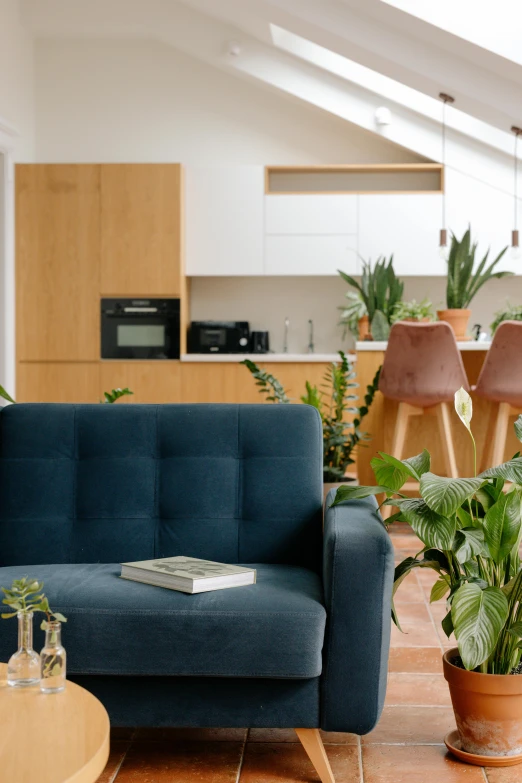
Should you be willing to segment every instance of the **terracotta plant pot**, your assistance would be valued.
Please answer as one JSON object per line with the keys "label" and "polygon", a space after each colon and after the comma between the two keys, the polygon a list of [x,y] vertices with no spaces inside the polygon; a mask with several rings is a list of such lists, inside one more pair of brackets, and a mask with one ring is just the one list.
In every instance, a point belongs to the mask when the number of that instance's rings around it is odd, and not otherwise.
{"label": "terracotta plant pot", "polygon": [[358,320],[358,332],[359,330],[358,339],[359,341],[363,341],[371,339],[370,325],[369,320],[369,316],[365,315]]}
{"label": "terracotta plant pot", "polygon": [[[522,754],[522,675],[496,675],[471,672],[453,665],[450,661],[458,656],[458,649],[454,648],[446,652],[443,657],[444,676],[448,683],[462,749],[468,753],[491,757],[508,757]],[[522,761],[522,755],[516,763]]]}
{"label": "terracotta plant pot", "polygon": [[463,341],[471,339],[466,334],[468,323],[471,313],[470,309],[448,309],[444,310],[438,310],[437,315],[440,321],[444,321],[450,324],[454,332],[457,341]]}

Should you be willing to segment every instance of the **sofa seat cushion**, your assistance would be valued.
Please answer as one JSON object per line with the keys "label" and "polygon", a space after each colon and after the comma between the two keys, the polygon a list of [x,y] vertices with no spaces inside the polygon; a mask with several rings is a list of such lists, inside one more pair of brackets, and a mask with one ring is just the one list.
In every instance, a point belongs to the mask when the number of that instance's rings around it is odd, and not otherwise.
{"label": "sofa seat cushion", "polygon": [[[283,678],[311,678],[321,675],[321,655],[326,617],[321,580],[316,573],[298,566],[257,564],[257,584],[193,595],[121,579],[119,564],[61,564],[0,568],[0,586],[9,586],[13,580],[27,574],[44,582],[44,590],[54,611],[62,612],[69,618],[63,632],[63,642],[68,654],[68,672],[77,674],[206,676]],[[7,661],[16,648],[16,620],[0,622],[0,660]],[[43,644],[43,633],[39,629],[41,614],[35,617],[35,647],[38,651]]]}

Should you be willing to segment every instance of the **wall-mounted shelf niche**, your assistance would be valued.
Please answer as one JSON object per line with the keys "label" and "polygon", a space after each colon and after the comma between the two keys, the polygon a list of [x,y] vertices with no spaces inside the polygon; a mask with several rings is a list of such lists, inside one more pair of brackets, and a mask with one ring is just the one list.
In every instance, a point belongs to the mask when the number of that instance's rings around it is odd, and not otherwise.
{"label": "wall-mounted shelf niche", "polygon": [[442,193],[444,185],[444,172],[442,164],[432,163],[419,164],[358,164],[302,166],[265,166],[265,193],[270,194],[321,194],[350,193],[355,194],[374,193]]}

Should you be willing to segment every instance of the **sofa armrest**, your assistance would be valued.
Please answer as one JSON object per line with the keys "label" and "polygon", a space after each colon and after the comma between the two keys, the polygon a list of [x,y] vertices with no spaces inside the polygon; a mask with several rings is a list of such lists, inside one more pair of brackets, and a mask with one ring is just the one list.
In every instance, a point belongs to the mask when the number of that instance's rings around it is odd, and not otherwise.
{"label": "sofa armrest", "polygon": [[364,734],[372,730],[381,715],[386,689],[388,657],[390,640],[392,585],[394,574],[394,556],[391,540],[377,510],[375,499],[353,500],[331,508],[334,489],[327,496],[324,529],[323,574],[327,616],[321,698],[321,728],[330,731],[342,731]]}

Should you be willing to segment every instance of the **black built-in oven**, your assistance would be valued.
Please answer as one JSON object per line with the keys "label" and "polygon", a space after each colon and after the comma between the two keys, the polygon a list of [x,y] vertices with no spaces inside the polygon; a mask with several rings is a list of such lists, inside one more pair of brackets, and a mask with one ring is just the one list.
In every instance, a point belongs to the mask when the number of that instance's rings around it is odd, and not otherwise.
{"label": "black built-in oven", "polygon": [[160,299],[156,298],[124,299],[102,298],[101,303],[101,359],[180,359],[180,299]]}

